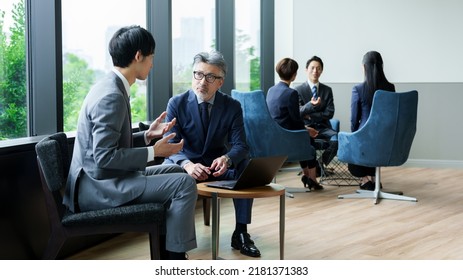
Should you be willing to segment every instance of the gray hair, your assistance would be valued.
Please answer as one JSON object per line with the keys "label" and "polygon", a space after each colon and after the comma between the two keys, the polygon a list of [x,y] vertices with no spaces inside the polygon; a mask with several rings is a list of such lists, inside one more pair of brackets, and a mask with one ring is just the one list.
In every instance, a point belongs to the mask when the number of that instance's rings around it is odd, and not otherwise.
{"label": "gray hair", "polygon": [[225,77],[227,70],[227,65],[223,56],[219,51],[213,50],[209,52],[202,52],[197,54],[194,58],[193,66],[197,64],[202,62],[208,64],[213,65],[219,68],[223,73],[224,77]]}

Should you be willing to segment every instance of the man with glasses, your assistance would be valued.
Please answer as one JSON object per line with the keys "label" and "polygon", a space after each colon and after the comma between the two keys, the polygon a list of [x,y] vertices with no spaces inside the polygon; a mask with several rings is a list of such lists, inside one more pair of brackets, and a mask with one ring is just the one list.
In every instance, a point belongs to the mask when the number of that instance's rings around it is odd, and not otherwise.
{"label": "man with glasses", "polygon": [[[240,103],[229,96],[218,90],[224,82],[227,66],[222,54],[216,51],[198,53],[194,58],[193,67],[192,88],[184,93],[173,97],[168,101],[166,121],[176,120],[176,124],[168,134],[176,133],[175,137],[169,141],[175,142],[184,141],[184,145],[181,151],[166,158],[164,163],[174,163],[180,165],[198,182],[217,180],[230,180],[237,179],[246,165],[248,160],[249,149],[246,143],[242,111]],[[252,199],[234,199],[236,222],[236,227],[231,239],[231,245],[234,249],[238,249],[242,254],[253,257],[259,257],[260,253],[247,232],[247,225],[251,223]]]}

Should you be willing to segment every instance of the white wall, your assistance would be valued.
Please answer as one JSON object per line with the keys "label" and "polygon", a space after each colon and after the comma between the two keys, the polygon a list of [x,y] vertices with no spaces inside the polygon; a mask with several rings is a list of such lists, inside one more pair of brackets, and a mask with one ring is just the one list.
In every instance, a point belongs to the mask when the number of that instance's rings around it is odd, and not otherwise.
{"label": "white wall", "polygon": [[463,2],[459,0],[354,0],[347,1],[333,0],[293,0],[293,58],[303,63],[312,55],[319,55],[328,66],[323,76],[324,80],[330,82],[356,82],[362,80],[361,60],[365,52],[376,49],[383,55],[385,71],[391,82],[463,82],[463,35]]}
{"label": "white wall", "polygon": [[364,53],[370,50],[377,50],[383,55],[386,77],[395,84],[398,91],[416,89],[419,93],[417,132],[407,164],[415,166],[463,168],[463,149],[460,144],[463,137],[463,109],[463,38],[463,0],[391,0],[387,1],[373,0],[348,0],[344,1],[330,0],[315,1],[311,0],[275,0],[275,62],[284,57],[292,57],[300,63],[300,70],[293,86],[303,82],[306,78],[304,70],[306,60],[313,55],[318,55],[323,59],[325,66],[321,81],[333,87],[336,109],[335,117],[341,120],[341,130],[349,132],[350,103],[352,85],[363,81],[361,62]]}
{"label": "white wall", "polygon": [[[293,57],[294,29],[293,23],[295,22],[293,14],[293,0],[275,0],[275,61],[279,61],[281,59],[285,57]],[[275,75],[276,82],[278,79],[278,75]]]}

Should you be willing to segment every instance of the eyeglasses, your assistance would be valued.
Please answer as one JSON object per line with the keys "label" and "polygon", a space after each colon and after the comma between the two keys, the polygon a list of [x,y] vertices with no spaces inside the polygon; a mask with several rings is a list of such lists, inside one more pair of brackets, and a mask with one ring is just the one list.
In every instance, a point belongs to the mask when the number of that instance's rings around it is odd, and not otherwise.
{"label": "eyeglasses", "polygon": [[217,79],[222,79],[223,77],[212,75],[214,74],[207,74],[207,75],[202,72],[194,71],[193,70],[194,78],[197,80],[202,80],[204,78],[209,83],[215,83],[213,82]]}

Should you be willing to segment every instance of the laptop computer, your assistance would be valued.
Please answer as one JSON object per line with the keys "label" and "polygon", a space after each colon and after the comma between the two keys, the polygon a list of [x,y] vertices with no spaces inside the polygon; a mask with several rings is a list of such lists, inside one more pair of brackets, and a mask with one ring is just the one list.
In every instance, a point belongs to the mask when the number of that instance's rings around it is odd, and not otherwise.
{"label": "laptop computer", "polygon": [[253,158],[249,160],[248,164],[238,179],[239,180],[229,180],[215,181],[205,182],[206,186],[211,187],[222,188],[226,189],[235,190],[246,188],[250,188],[260,186],[264,186],[270,184],[276,175],[278,171],[282,166],[286,160],[288,156],[272,156],[270,157],[263,157]]}

